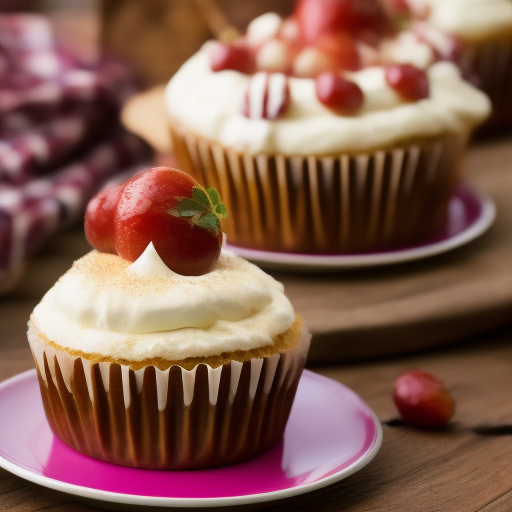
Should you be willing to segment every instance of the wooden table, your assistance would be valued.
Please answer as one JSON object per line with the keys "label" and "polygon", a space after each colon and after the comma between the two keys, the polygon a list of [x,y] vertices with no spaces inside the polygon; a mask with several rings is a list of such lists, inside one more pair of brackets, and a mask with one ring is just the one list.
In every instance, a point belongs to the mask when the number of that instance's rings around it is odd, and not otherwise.
{"label": "wooden table", "polygon": [[[438,511],[463,512],[484,511],[512,511],[512,351],[512,329],[505,330],[463,343],[454,347],[406,357],[333,367],[312,367],[315,371],[344,383],[361,395],[373,409],[383,424],[384,440],[380,453],[367,467],[344,481],[316,492],[270,505],[274,510],[357,511]],[[16,292],[0,301],[0,381],[32,367],[31,357],[25,337],[25,325],[30,312],[42,295],[76,258],[88,250],[81,230],[77,229],[59,237],[33,261]],[[398,421],[391,397],[392,382],[403,371],[413,367],[432,372],[444,380],[456,399],[457,411],[451,429],[431,432],[410,428]],[[23,512],[40,510],[77,511],[92,510],[87,505],[67,496],[27,482],[0,469],[0,510]]]}

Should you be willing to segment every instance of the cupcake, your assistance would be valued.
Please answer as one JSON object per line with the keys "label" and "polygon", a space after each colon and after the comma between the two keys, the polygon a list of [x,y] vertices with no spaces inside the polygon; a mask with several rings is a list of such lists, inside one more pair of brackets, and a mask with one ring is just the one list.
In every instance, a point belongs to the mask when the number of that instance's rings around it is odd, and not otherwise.
{"label": "cupcake", "polygon": [[444,224],[448,204],[460,175],[459,159],[471,130],[489,114],[490,106],[487,97],[464,80],[455,64],[437,61],[430,46],[417,40],[412,32],[399,33],[374,1],[364,0],[365,8],[352,13],[350,3],[331,0],[302,0],[292,18],[282,19],[276,14],[266,14],[250,23],[246,34],[230,44],[209,41],[184,64],[166,88],[166,107],[175,154],[183,169],[207,185],[218,188],[233,215],[224,224],[230,244],[262,250],[307,253],[343,253],[375,251],[417,242],[436,233]]}
{"label": "cupcake", "polygon": [[395,4],[399,4],[399,10],[412,20],[412,30],[424,41],[430,44],[440,58],[451,60],[459,64],[465,75],[490,97],[493,107],[493,114],[479,130],[488,132],[512,127],[512,3],[508,0],[399,0],[383,0]]}
{"label": "cupcake", "polygon": [[[257,455],[270,448],[283,433],[306,358],[310,336],[284,294],[282,285],[253,265],[220,247],[218,252],[203,242],[210,236],[215,242],[218,233],[201,225],[210,212],[223,210],[214,191],[200,188],[190,177],[176,170],[159,168],[146,172],[123,185],[107,191],[91,202],[86,215],[86,232],[90,241],[103,250],[94,250],[74,263],[37,305],[29,321],[28,338],[34,356],[45,412],[52,432],[64,442],[84,454],[116,464],[153,469],[174,469],[212,467],[235,463]],[[137,255],[141,235],[137,230],[143,223],[153,240]],[[162,196],[162,190],[181,180],[180,196]],[[199,208],[205,196],[212,200],[209,208]],[[190,218],[186,213],[197,207],[203,213]],[[183,276],[183,267],[198,271]],[[173,249],[165,245],[168,237],[173,240]],[[131,225],[131,231],[122,228],[125,221]]]}

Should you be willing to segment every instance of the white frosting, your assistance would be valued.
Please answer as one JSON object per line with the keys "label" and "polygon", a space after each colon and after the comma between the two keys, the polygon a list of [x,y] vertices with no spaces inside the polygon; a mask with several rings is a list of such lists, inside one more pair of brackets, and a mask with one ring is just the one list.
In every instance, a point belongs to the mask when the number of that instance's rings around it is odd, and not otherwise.
{"label": "white frosting", "polygon": [[327,71],[333,68],[333,60],[325,53],[311,46],[307,46],[296,57],[293,64],[293,72],[295,76],[308,78],[312,78],[325,71]]}
{"label": "white frosting", "polygon": [[179,360],[189,357],[214,355],[237,350],[247,350],[272,345],[274,337],[288,329],[295,322],[295,314],[281,284],[255,266],[223,249],[220,257],[210,272],[201,276],[181,276],[166,268],[151,244],[133,265],[115,255],[93,251],[73,264],[72,268],[50,289],[33,312],[32,320],[41,333],[60,346],[86,353],[94,353],[134,361],[157,357],[172,360]]}
{"label": "white frosting", "polygon": [[369,150],[396,144],[414,137],[433,136],[467,129],[484,119],[490,113],[490,103],[486,96],[461,78],[458,70],[453,64],[446,62],[436,63],[427,70],[431,89],[429,98],[415,102],[404,102],[386,82],[384,68],[371,67],[346,75],[360,86],[364,95],[364,104],[356,116],[339,115],[321,104],[316,96],[314,80],[305,78],[289,78],[290,103],[286,113],[275,120],[249,119],[242,115],[240,107],[249,84],[250,76],[234,71],[212,72],[209,63],[210,45],[206,45],[186,62],[169,83],[166,90],[166,106],[169,117],[198,135],[236,149],[268,154],[279,153],[290,155],[327,154],[344,151]]}
{"label": "white frosting", "polygon": [[415,11],[421,12],[426,9],[428,16],[428,21],[441,29],[467,40],[472,40],[500,36],[500,34],[507,33],[512,37],[512,0],[409,0]]}
{"label": "white frosting", "polygon": [[285,71],[289,65],[290,58],[288,50],[285,44],[281,41],[274,39],[262,45],[257,54],[256,61],[257,68],[261,70],[274,72]]}
{"label": "white frosting", "polygon": [[434,53],[429,45],[420,42],[412,32],[406,31],[399,33],[396,38],[383,42],[381,49],[381,53],[385,63],[411,64],[423,69],[427,68],[434,62],[435,58]]}
{"label": "white frosting", "polygon": [[250,43],[256,45],[263,43],[263,42],[276,36],[281,28],[283,20],[277,13],[269,12],[271,13],[266,13],[254,19],[247,27],[247,38]]}

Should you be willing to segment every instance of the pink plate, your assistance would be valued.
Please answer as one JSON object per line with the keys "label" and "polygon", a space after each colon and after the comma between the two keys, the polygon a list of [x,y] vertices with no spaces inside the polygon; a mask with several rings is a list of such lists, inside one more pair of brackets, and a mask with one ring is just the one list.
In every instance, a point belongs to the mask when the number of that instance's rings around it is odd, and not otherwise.
{"label": "pink plate", "polygon": [[345,478],[363,467],[375,456],[381,445],[382,433],[380,424],[371,409],[352,391],[335,381],[308,371],[303,374],[283,439],[274,447],[262,456],[246,462],[222,468],[204,470],[174,471],[145,470],[114,465],[80,454],[63,443],[52,434],[45,417],[39,392],[35,369],[31,370],[0,383],[0,466],[21,477],[44,486],[79,496],[105,501],[137,505],[179,507],[204,507],[234,505],[274,500],[311,491]]}
{"label": "pink plate", "polygon": [[246,248],[227,244],[228,248],[240,256],[253,262],[264,268],[283,270],[308,271],[330,271],[387,265],[401,263],[426,258],[452,250],[466,244],[482,235],[493,223],[496,213],[494,202],[489,198],[478,194],[466,185],[460,185],[451,199],[449,204],[446,224],[440,233],[418,244],[391,249],[386,251],[356,254],[306,254],[273,252]]}

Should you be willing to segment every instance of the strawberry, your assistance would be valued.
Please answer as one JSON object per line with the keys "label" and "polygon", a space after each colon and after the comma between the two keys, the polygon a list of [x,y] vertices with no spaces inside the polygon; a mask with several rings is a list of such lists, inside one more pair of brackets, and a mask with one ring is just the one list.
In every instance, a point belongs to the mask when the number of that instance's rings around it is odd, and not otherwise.
{"label": "strawberry", "polygon": [[428,77],[425,71],[409,64],[395,64],[387,67],[385,73],[386,82],[397,91],[404,100],[409,101],[416,101],[429,97],[429,84]]}
{"label": "strawberry", "polygon": [[429,373],[417,370],[410,370],[403,374],[395,381],[393,399],[398,411],[406,422],[415,426],[427,428],[437,428],[445,426],[452,417],[455,411],[455,404],[454,400],[441,381]]}
{"label": "strawberry", "polygon": [[330,56],[336,65],[336,69],[356,71],[360,66],[360,58],[355,39],[346,33],[340,33],[336,35],[326,35],[319,38],[316,43],[316,47]]}
{"label": "strawberry", "polygon": [[[172,270],[183,275],[200,275],[206,273],[219,257],[222,241],[222,233],[219,219],[227,216],[225,206],[221,204],[218,192],[212,188],[205,190],[191,176],[175,168],[156,167],[134,177],[124,184],[100,193],[112,198],[107,207],[101,208],[92,206],[88,207],[86,215],[87,232],[96,234],[87,239],[99,250],[113,252],[112,247],[123,260],[136,261],[151,241],[162,260]],[[100,199],[94,198],[91,203],[101,205],[106,203]]]}
{"label": "strawberry", "polygon": [[400,16],[404,17],[410,15],[411,8],[407,0],[383,0],[383,4],[385,8],[392,14],[396,16]]}
{"label": "strawberry", "polygon": [[218,42],[213,49],[210,58],[210,63],[211,69],[215,72],[226,70],[233,70],[248,74],[252,74],[255,69],[255,55],[253,50],[246,46],[240,45],[229,45],[224,43]]}
{"label": "strawberry", "polygon": [[363,93],[357,84],[347,80],[335,73],[331,72],[324,72],[315,79],[316,94],[320,102],[344,115],[349,115],[354,113],[361,107],[364,98]]}
{"label": "strawberry", "polygon": [[294,16],[299,26],[301,34],[305,41],[314,44],[322,37],[336,35],[342,32],[358,35],[368,31],[382,33],[388,29],[388,23],[382,8],[377,0],[299,0],[296,7]]}
{"label": "strawberry", "polygon": [[85,234],[87,239],[90,244],[100,251],[116,254],[114,239],[115,223],[114,225],[115,214],[121,193],[126,185],[124,184],[108,188],[98,193],[88,204],[86,210],[84,226]]}

